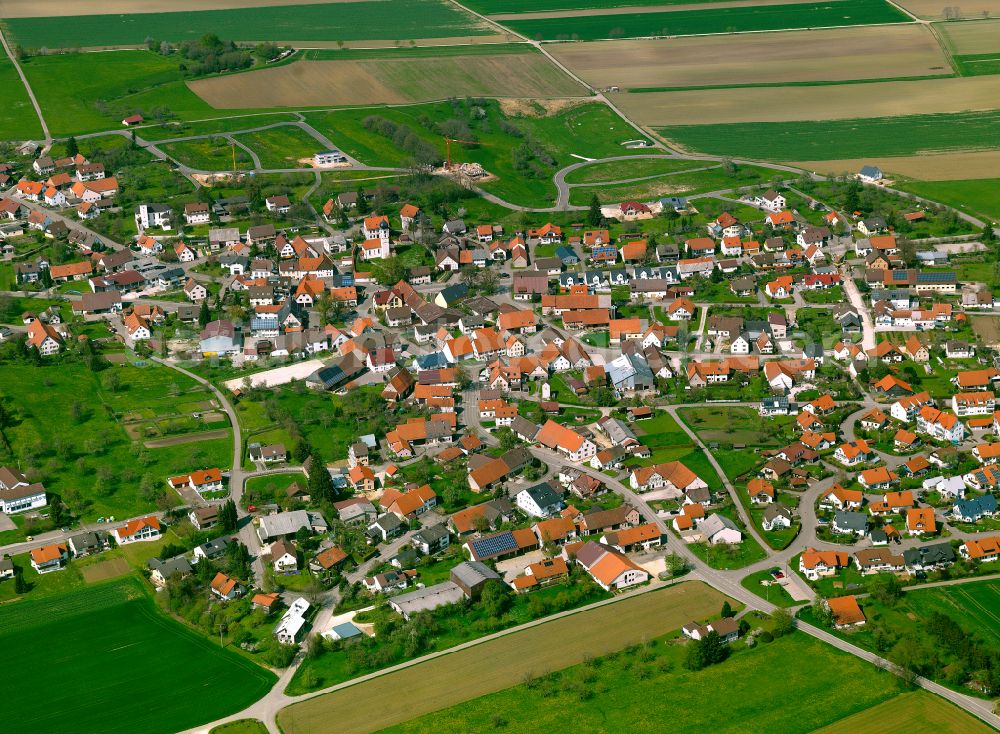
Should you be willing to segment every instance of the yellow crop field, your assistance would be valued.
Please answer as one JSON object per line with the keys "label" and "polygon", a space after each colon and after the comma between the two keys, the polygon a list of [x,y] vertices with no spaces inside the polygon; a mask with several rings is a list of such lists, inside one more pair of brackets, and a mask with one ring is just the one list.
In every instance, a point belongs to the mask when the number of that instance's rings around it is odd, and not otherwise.
{"label": "yellow crop field", "polygon": [[663,635],[691,620],[717,614],[726,596],[701,582],[691,581],[561,618],[446,655],[285,708],[278,715],[278,722],[284,734],[307,734],[328,730],[333,721],[339,734],[374,731],[523,682],[526,674],[539,675],[582,662],[586,657],[603,655],[643,640]]}
{"label": "yellow crop field", "polygon": [[951,74],[952,70],[930,30],[923,26],[868,27],[646,40],[629,40],[551,45],[550,51],[557,59],[594,87],[648,88],[686,86],[732,85],[781,82],[828,81]]}
{"label": "yellow crop field", "polygon": [[539,53],[522,54],[450,56],[435,58],[415,58],[398,61],[389,58],[305,61],[274,68],[189,82],[190,88],[216,109],[255,107],[260,108],[419,102],[466,96],[497,96],[533,98],[583,96],[587,91]]}

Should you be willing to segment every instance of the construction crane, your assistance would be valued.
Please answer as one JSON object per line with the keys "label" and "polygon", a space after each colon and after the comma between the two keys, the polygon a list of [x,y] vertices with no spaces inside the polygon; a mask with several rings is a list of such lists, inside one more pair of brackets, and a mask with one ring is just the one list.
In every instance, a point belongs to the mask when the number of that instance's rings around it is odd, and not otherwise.
{"label": "construction crane", "polygon": [[450,143],[454,142],[456,143],[474,145],[484,145],[477,141],[469,141],[450,138],[446,136],[443,136],[446,146],[446,163],[445,170],[451,170],[451,166]]}

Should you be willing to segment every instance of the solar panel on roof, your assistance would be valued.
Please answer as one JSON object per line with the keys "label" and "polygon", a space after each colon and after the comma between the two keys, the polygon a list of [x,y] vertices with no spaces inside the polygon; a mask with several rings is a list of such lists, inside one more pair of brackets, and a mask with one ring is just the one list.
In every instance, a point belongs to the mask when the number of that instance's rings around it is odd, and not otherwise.
{"label": "solar panel on roof", "polygon": [[473,541],[473,549],[477,557],[487,557],[511,551],[517,549],[517,544],[512,534],[508,532],[499,535],[483,538]]}

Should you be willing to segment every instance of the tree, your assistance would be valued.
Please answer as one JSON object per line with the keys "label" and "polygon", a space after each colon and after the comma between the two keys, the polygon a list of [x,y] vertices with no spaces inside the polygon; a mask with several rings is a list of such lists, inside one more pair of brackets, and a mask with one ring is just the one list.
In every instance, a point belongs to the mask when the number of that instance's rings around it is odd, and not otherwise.
{"label": "tree", "polygon": [[28,587],[23,575],[22,571],[19,567],[15,567],[15,577],[14,590],[17,595],[28,593]]}
{"label": "tree", "polygon": [[109,391],[113,393],[118,392],[121,387],[121,378],[119,373],[114,370],[109,370],[104,376],[102,380],[103,386]]}
{"label": "tree", "polygon": [[775,637],[780,637],[788,634],[792,632],[795,625],[794,620],[790,614],[784,609],[777,609],[771,616],[773,627],[773,633]]}
{"label": "tree", "polygon": [[502,584],[495,580],[490,580],[483,587],[480,598],[480,602],[488,615],[495,620],[501,617],[509,605],[510,599]]}
{"label": "tree", "polygon": [[600,202],[596,193],[592,195],[592,196],[589,206],[587,221],[590,226],[597,227],[602,223],[603,219]]}
{"label": "tree", "polygon": [[987,224],[984,228],[982,233],[981,240],[982,244],[986,246],[988,250],[993,248],[996,243],[997,239],[995,232],[991,224]]}
{"label": "tree", "polygon": [[331,502],[336,499],[337,493],[325,463],[315,450],[310,456],[309,487],[311,496],[317,501],[324,502]]}
{"label": "tree", "polygon": [[198,319],[200,325],[203,329],[211,320],[211,315],[207,301],[202,301]]}
{"label": "tree", "polygon": [[236,530],[238,519],[237,509],[233,500],[229,499],[220,507],[218,515],[220,528],[223,532],[233,532]]}
{"label": "tree", "polygon": [[70,136],[67,141],[66,146],[67,157],[75,157],[79,153],[79,149],[77,141],[75,136]]}
{"label": "tree", "polygon": [[871,594],[876,600],[885,605],[890,607],[894,606],[902,596],[903,590],[898,578],[893,574],[887,573],[879,574],[869,582],[869,590]]}
{"label": "tree", "polygon": [[730,618],[734,616],[733,610],[728,600],[723,603],[721,611],[720,616],[724,618]]}

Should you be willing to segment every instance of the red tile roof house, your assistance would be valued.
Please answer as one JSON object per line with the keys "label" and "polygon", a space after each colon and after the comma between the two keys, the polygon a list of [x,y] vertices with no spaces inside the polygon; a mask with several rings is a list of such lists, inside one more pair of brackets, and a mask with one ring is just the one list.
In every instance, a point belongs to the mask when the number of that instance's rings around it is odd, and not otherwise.
{"label": "red tile roof house", "polygon": [[32,566],[38,574],[42,574],[63,569],[65,563],[69,557],[69,552],[66,544],[53,544],[33,549],[30,553],[30,560]]}
{"label": "red tile roof house", "polygon": [[221,470],[218,468],[212,468],[205,470],[198,470],[187,475],[173,477],[168,480],[168,484],[175,490],[180,488],[187,487],[200,493],[222,490],[223,484]]}
{"label": "red tile roof house", "polygon": [[210,586],[212,593],[224,601],[229,601],[235,599],[243,593],[244,589],[236,580],[219,571],[214,578]]}
{"label": "red tile roof house", "polygon": [[153,541],[161,537],[161,526],[159,520],[154,516],[130,520],[124,526],[113,529],[112,533],[117,543],[121,545],[137,542]]}

